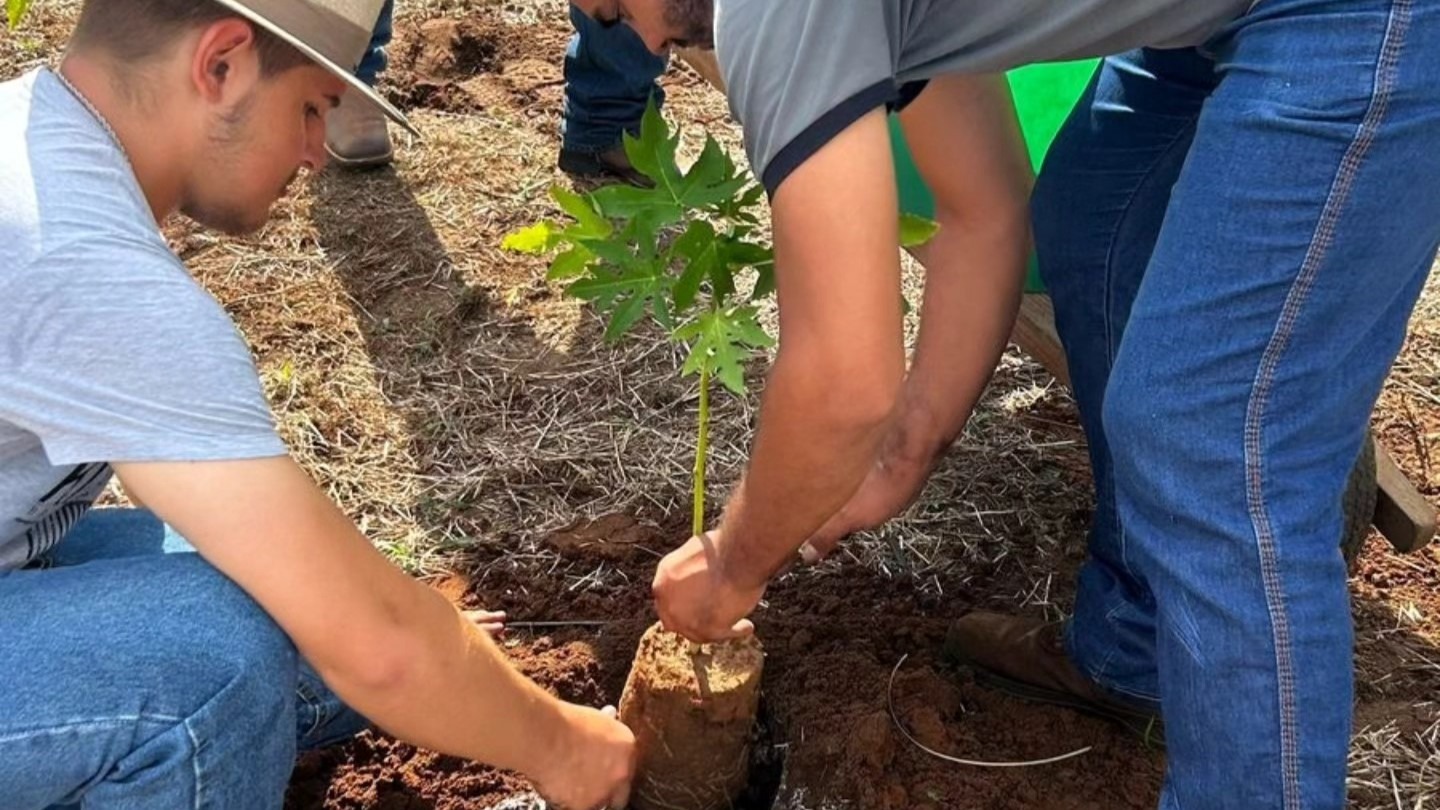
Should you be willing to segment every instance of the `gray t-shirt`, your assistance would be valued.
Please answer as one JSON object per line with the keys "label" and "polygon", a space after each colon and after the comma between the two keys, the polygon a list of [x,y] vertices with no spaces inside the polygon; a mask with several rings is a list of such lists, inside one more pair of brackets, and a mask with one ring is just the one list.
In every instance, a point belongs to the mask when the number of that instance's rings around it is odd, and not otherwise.
{"label": "gray t-shirt", "polygon": [[0,570],[18,568],[53,547],[90,507],[111,478],[110,462],[226,460],[283,456],[248,348],[222,308],[193,280],[166,244],[124,155],[95,119],[50,71],[40,71],[0,84]]}
{"label": "gray t-shirt", "polygon": [[747,151],[754,171],[772,196],[786,177],[843,130],[874,109],[907,102],[927,80],[946,74],[1000,72],[1020,65],[1109,55],[1144,46],[1161,48],[1200,45],[1247,11],[1255,0],[716,0],[716,47],[734,116],[743,124]]}

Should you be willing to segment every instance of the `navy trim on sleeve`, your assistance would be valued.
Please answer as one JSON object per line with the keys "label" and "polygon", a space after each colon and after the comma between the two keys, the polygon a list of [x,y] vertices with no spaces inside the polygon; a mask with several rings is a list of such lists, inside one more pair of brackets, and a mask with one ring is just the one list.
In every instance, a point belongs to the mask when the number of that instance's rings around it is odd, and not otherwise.
{"label": "navy trim on sleeve", "polygon": [[899,98],[894,79],[887,78],[864,89],[837,105],[809,126],[776,154],[764,171],[762,181],[768,195],[773,198],[780,185],[797,169],[838,135],[865,115],[878,108],[887,107]]}

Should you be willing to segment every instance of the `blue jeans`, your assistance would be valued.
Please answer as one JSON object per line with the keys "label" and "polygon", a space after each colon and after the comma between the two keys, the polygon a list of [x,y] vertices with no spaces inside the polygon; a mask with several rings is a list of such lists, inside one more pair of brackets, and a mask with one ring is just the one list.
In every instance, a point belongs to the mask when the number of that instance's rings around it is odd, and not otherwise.
{"label": "blue jeans", "polygon": [[372,39],[364,57],[356,71],[356,76],[371,87],[375,86],[379,75],[384,72],[388,62],[386,52],[393,35],[393,0],[387,0],[381,12],[372,35]]}
{"label": "blue jeans", "polygon": [[664,100],[664,91],[656,82],[666,69],[669,58],[652,54],[631,27],[621,24],[606,28],[571,5],[570,14],[576,33],[569,45],[564,62],[565,90],[563,145],[564,149],[591,153],[606,150],[620,143],[624,132],[637,130],[649,99],[653,97],[658,107]]}
{"label": "blue jeans", "polygon": [[1157,701],[1165,717],[1169,764],[1161,802],[1163,810],[1329,810],[1343,807],[1353,693],[1352,630],[1340,544],[1342,490],[1362,444],[1370,414],[1440,243],[1440,49],[1440,4],[1418,0],[1265,0],[1200,50],[1134,52],[1106,61],[1056,143],[1037,184],[1033,208],[1041,271],[1052,295],[1096,474],[1097,508],[1067,644],[1076,663],[1099,683],[1126,696]]}
{"label": "blue jeans", "polygon": [[97,510],[81,521],[41,568],[0,574],[0,785],[5,810],[35,810],[84,804],[85,810],[137,810],[141,808],[272,809],[280,807],[297,752],[337,742],[365,728],[365,721],[341,703],[297,655],[291,641],[243,591],[203,560],[147,510]]}

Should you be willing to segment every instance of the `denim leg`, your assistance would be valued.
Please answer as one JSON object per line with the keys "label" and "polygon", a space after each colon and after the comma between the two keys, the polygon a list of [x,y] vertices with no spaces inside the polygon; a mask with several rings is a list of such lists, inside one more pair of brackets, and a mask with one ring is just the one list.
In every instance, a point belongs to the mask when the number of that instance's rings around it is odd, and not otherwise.
{"label": "denim leg", "polygon": [[569,45],[564,61],[565,91],[563,130],[564,149],[596,153],[617,145],[626,131],[637,131],[648,101],[653,97],[658,107],[664,100],[664,90],[656,83],[668,65],[668,57],[651,53],[637,34],[627,25],[603,26],[572,5],[569,12],[576,32]]}
{"label": "denim leg", "polygon": [[[5,653],[19,655],[48,676],[11,693],[16,709],[0,713],[0,759],[13,759],[10,746],[18,746],[18,757],[41,756],[50,733],[72,760],[35,772],[37,794],[15,800],[21,808],[86,801],[85,807],[182,806],[160,800],[189,795],[224,807],[279,806],[263,799],[276,779],[282,792],[296,751],[335,743],[365,728],[366,720],[345,706],[295,652],[288,639],[247,596],[195,554],[189,543],[144,509],[103,509],[90,512],[49,555],[41,568],[0,577],[0,631],[18,644],[0,652],[0,665],[15,673]],[[163,738],[180,721],[199,753],[191,757],[199,768],[212,750],[243,751],[253,747],[262,755],[255,785],[231,789],[244,783],[214,776],[207,765],[203,781],[185,784],[185,752]],[[104,784],[121,759],[145,759],[146,776],[159,792],[130,794]],[[180,709],[203,700],[226,676],[231,678],[205,708],[191,716]],[[104,666],[89,670],[69,653],[91,649]],[[25,613],[43,633],[12,629],[11,619]],[[55,718],[89,717],[87,728],[55,728]],[[102,592],[103,605],[67,596],[66,590]],[[290,704],[277,712],[267,709],[265,696],[284,695]],[[295,736],[270,734],[282,722],[294,723]],[[283,767],[270,767],[263,749],[273,746]],[[96,612],[121,630],[79,626],[99,623]],[[247,735],[264,732],[266,745],[256,747]],[[38,600],[35,605],[12,607],[13,600]],[[0,763],[0,784],[13,784]],[[92,689],[86,685],[92,677],[106,689]],[[63,639],[87,634],[84,644]],[[226,672],[227,667],[247,669],[240,675]],[[181,707],[158,712],[156,705]],[[254,717],[246,705],[256,699]]]}
{"label": "denim leg", "polygon": [[377,83],[379,75],[384,72],[388,62],[386,50],[393,36],[393,0],[387,0],[382,9],[372,35],[372,39],[362,60],[356,71],[356,76],[372,87]]}
{"label": "denim leg", "polygon": [[42,561],[41,566],[48,568],[66,567],[89,562],[150,555],[194,552],[193,547],[182,537],[147,509],[95,509],[86,514]]}
{"label": "denim leg", "polygon": [[1440,241],[1440,50],[1440,6],[1413,0],[1264,0],[1212,44],[1220,83],[1206,102],[1117,354],[1102,408],[1128,562],[1156,600],[1156,655],[1170,764],[1160,806],[1166,810],[1338,810],[1343,807],[1353,692],[1353,640],[1340,542],[1342,490],[1364,436],[1368,418]]}
{"label": "denim leg", "polygon": [[1213,62],[1191,49],[1179,50],[1142,50],[1105,60],[1052,146],[1036,185],[1032,209],[1039,268],[1052,299],[1083,426],[1087,435],[1096,492],[1096,507],[1089,539],[1089,557],[1079,577],[1075,613],[1067,631],[1071,658],[1094,680],[1133,699],[1158,700],[1155,655],[1155,602],[1127,559],[1125,532],[1115,508],[1113,472],[1101,417],[1105,391],[1133,302],[1158,237],[1172,188],[1188,153],[1201,107],[1216,83]]}
{"label": "denim leg", "polygon": [[297,654],[285,634],[235,585],[193,553],[104,559],[70,567],[12,572],[0,577],[0,671],[5,672],[4,711],[0,713],[0,778],[7,810],[36,810],[56,805],[80,804],[96,810],[179,807],[272,810],[280,805],[295,757],[296,737],[274,731],[294,725]]}

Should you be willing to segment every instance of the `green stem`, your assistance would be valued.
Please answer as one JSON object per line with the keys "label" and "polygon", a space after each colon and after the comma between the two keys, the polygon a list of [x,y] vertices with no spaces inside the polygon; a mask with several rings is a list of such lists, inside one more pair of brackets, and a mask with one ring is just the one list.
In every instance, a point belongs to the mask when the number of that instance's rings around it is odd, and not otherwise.
{"label": "green stem", "polygon": [[701,536],[705,530],[705,497],[706,465],[709,441],[709,404],[710,370],[702,367],[700,374],[699,412],[697,448],[694,467],[693,488],[693,536]]}

